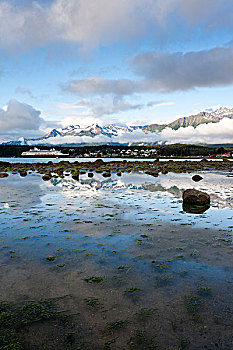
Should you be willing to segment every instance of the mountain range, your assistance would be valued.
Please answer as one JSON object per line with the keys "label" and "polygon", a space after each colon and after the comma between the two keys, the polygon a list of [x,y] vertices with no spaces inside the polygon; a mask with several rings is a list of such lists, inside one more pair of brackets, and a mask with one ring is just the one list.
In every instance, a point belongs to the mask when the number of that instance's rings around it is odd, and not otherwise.
{"label": "mountain range", "polygon": [[[209,110],[201,112],[197,114],[179,118],[172,122],[167,124],[152,124],[140,126],[130,126],[108,125],[102,126],[95,124],[86,127],[82,127],[79,125],[71,125],[65,128],[59,129],[54,129],[42,137],[34,139],[25,139],[23,138],[19,141],[10,141],[4,144],[24,145],[31,144],[37,145],[44,144],[54,144],[56,140],[60,142],[56,144],[62,144],[67,143],[67,137],[89,137],[93,139],[91,143],[95,142],[95,138],[98,136],[102,136],[102,143],[115,143],[116,139],[126,135],[124,134],[132,135],[132,140],[134,139],[133,136],[136,131],[141,131],[144,135],[144,140],[146,134],[156,133],[158,135],[164,128],[170,128],[177,131],[180,128],[186,128],[190,126],[196,128],[198,125],[212,123],[218,123],[224,118],[233,119],[233,108],[221,107],[215,110]],[[82,143],[89,143],[87,142],[82,139]],[[77,140],[77,144],[80,144],[79,140]]]}

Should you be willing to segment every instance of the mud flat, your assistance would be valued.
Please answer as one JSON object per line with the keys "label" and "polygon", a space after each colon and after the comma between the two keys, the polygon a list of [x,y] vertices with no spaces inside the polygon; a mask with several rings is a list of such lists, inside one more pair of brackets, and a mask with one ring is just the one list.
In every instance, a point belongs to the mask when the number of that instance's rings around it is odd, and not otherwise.
{"label": "mud flat", "polygon": [[[32,169],[23,178],[16,169],[4,168],[9,176],[0,178],[1,197],[0,202],[0,296],[0,348],[19,349],[217,349],[232,349],[233,313],[233,254],[232,232],[233,224],[231,171],[227,170],[221,171],[199,171],[203,178],[198,184],[192,181],[193,173],[171,173],[154,176],[137,169],[129,173],[118,167],[110,172],[110,177],[104,177],[93,168],[93,178],[87,175],[91,168],[81,167],[78,180],[72,178],[72,170],[65,170],[62,177],[53,177],[53,171],[49,180],[43,182],[41,174]],[[181,198],[184,188],[191,187],[207,191],[211,196],[211,208],[202,214],[190,214],[183,211]],[[116,174],[121,170],[121,176]]]}

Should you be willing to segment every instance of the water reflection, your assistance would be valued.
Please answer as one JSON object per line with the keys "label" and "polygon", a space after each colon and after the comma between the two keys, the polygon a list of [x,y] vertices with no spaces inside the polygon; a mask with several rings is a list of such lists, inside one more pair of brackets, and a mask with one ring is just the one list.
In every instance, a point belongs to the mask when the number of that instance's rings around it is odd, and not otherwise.
{"label": "water reflection", "polygon": [[[147,223],[161,221],[207,228],[212,227],[218,227],[222,229],[229,229],[232,225],[233,209],[233,186],[232,179],[225,174],[215,173],[202,173],[203,180],[199,183],[193,183],[191,174],[168,174],[155,177],[141,173],[123,173],[119,178],[114,172],[110,178],[105,178],[100,174],[94,174],[94,178],[88,178],[87,174],[81,175],[79,181],[74,180],[70,175],[63,178],[53,178],[49,181],[44,182],[39,174],[34,173],[22,179],[17,175],[11,175],[7,178],[0,181],[1,189],[1,203],[0,214],[6,215],[11,212],[18,213],[23,213],[25,220],[31,220],[30,214],[34,209],[43,215],[42,221],[47,222],[52,220],[47,214],[47,208],[53,213],[53,217],[66,222],[67,226],[73,229],[77,221],[67,220],[78,213],[79,224],[86,222],[81,231],[85,233],[88,226],[88,221],[100,226],[99,232],[106,232],[105,227],[110,223],[128,222],[135,223]],[[188,188],[194,188],[208,193],[211,197],[211,208],[192,208],[182,207],[182,192]],[[198,214],[193,217],[193,213]]]}
{"label": "water reflection", "polygon": [[39,175],[34,174],[27,177],[23,178],[18,175],[12,175],[5,179],[1,179],[0,186],[0,191],[1,195],[0,199],[1,203],[0,202],[0,207],[7,209],[13,212],[18,213],[24,210],[30,209],[35,206],[39,205],[41,202],[41,197],[43,193],[41,189],[41,179]]}
{"label": "water reflection", "polygon": [[152,192],[159,192],[168,193],[178,198],[182,198],[183,191],[189,188],[194,188],[201,191],[207,192],[211,197],[211,201],[217,208],[233,208],[233,183],[231,178],[228,174],[210,173],[202,173],[203,179],[201,183],[193,183],[192,178],[193,174],[175,174],[171,173],[164,175],[160,174],[158,178],[142,173],[133,174],[123,173],[120,179],[115,173],[109,178],[103,178],[101,174],[95,174],[93,178],[90,179],[86,174],[80,176],[80,181],[75,181],[70,177],[66,177],[63,179],[52,179],[51,183],[55,186],[59,187],[63,191],[67,193],[70,190],[84,191],[91,190],[94,192],[102,190],[111,190],[113,191],[125,189],[138,190],[146,190]]}
{"label": "water reflection", "polygon": [[202,205],[196,206],[190,205],[186,203],[183,203],[183,210],[188,213],[195,214],[201,214],[208,210],[210,207],[210,205]]}

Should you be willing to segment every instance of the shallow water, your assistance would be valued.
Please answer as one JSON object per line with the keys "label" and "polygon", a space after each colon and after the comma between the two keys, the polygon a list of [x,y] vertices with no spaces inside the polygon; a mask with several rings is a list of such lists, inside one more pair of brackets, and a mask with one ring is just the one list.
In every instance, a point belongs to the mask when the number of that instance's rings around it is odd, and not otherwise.
{"label": "shallow water", "polygon": [[[9,301],[21,304],[31,300],[69,296],[56,303],[56,307],[65,311],[68,316],[67,324],[56,328],[50,321],[37,323],[27,329],[27,337],[23,334],[24,347],[30,349],[174,349],[232,349],[233,305],[232,299],[233,285],[233,245],[232,241],[233,217],[233,183],[231,173],[201,172],[203,180],[198,183],[192,181],[192,174],[166,174],[156,178],[142,173],[123,173],[120,178],[114,173],[107,179],[96,173],[91,179],[84,173],[77,182],[68,176],[43,182],[39,174],[33,173],[24,178],[12,174],[7,178],[0,179],[0,289],[1,301]],[[195,188],[211,194],[211,208],[202,214],[188,214],[182,210],[182,191],[188,188]],[[68,343],[64,340],[69,333],[73,334],[73,341]],[[94,305],[90,302],[91,298],[99,300]],[[101,277],[93,281],[90,277]]]}

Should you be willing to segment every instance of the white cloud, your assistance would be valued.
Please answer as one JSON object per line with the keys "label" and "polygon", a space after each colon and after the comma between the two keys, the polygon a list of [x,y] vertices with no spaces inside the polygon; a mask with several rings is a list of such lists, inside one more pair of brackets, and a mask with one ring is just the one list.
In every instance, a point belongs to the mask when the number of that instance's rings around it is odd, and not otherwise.
{"label": "white cloud", "polygon": [[0,132],[9,132],[15,130],[38,130],[43,120],[40,116],[40,111],[35,110],[33,107],[24,103],[21,103],[16,100],[10,100],[7,106],[4,106],[0,111]]}
{"label": "white cloud", "polygon": [[120,0],[116,1],[102,0],[54,0],[41,3],[37,1],[17,2],[13,0],[2,0],[0,4],[0,47],[7,49],[15,49],[19,50],[40,46],[59,41],[76,43],[82,50],[86,51],[100,46],[107,45],[120,41],[128,42],[130,40],[142,41],[146,34],[153,35],[155,41],[189,40],[191,32],[197,35],[209,35],[219,29],[228,33],[232,33],[233,23],[233,3],[229,0],[154,0]]}
{"label": "white cloud", "polygon": [[[121,99],[109,97],[104,98],[84,99],[72,104],[66,103],[58,103],[53,106],[54,110],[48,110],[46,113],[50,115],[59,116],[62,118],[61,120],[56,122],[57,127],[65,127],[69,125],[76,125],[87,126],[93,124],[97,124],[101,125],[105,124],[112,124],[116,123],[118,125],[123,124],[118,121],[115,116],[122,112],[134,111],[143,109],[144,108],[154,108],[157,106],[164,106],[172,104],[171,102],[166,103],[156,102],[150,102],[145,104],[139,103],[133,103],[126,100],[122,98]],[[140,121],[140,125],[146,122]],[[106,116],[108,117],[106,122]]]}
{"label": "white cloud", "polygon": [[88,109],[92,115],[98,118],[103,116],[110,115],[125,111],[134,110],[139,110],[143,108],[144,108],[144,104],[134,104],[127,101],[123,99],[113,98],[108,98],[104,97],[106,98],[100,98],[89,100],[85,99],[77,102],[77,105],[81,106]]}
{"label": "white cloud", "polygon": [[169,102],[163,102],[151,104],[149,102],[148,107],[151,107],[153,109],[157,109],[155,108],[162,107],[171,106],[175,104],[175,103],[171,101]]}
{"label": "white cloud", "polygon": [[71,125],[79,125],[82,127],[84,127],[89,126],[93,124],[97,124],[101,126],[103,125],[103,121],[100,119],[90,116],[82,117],[74,116],[66,116],[68,117],[64,117],[58,124],[63,128],[67,127]]}
{"label": "white cloud", "polygon": [[214,144],[233,143],[233,119],[223,118],[219,123],[215,123],[203,124],[200,125],[195,128],[190,126],[186,128],[180,128],[176,130],[169,128],[164,129],[161,133],[161,137],[166,140],[170,143],[201,143]]}

